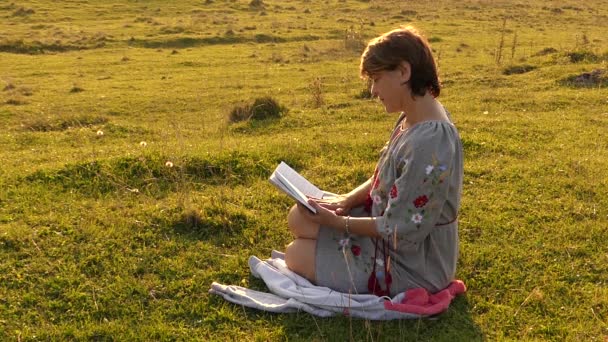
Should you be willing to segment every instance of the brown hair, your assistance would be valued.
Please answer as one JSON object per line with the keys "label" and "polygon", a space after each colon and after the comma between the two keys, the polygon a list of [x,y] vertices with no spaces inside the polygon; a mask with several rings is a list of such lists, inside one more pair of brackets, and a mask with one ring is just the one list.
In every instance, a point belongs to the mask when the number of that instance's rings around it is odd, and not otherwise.
{"label": "brown hair", "polygon": [[424,96],[428,90],[435,97],[439,96],[441,88],[436,64],[431,52],[431,49],[427,40],[412,26],[406,26],[386,33],[374,39],[369,42],[361,57],[360,70],[361,77],[367,78],[371,77],[376,73],[386,70],[395,70],[404,61],[408,62],[411,66],[411,74],[409,82],[413,95]]}

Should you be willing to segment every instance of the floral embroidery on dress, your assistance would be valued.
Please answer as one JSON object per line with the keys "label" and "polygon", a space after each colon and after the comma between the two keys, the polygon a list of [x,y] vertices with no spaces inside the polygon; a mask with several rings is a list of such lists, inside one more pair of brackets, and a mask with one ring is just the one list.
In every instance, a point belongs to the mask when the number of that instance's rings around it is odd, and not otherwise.
{"label": "floral embroidery on dress", "polygon": [[425,206],[428,202],[429,200],[427,196],[425,195],[424,195],[417,197],[413,202],[414,206],[417,208],[421,208]]}
{"label": "floral embroidery on dress", "polygon": [[413,215],[412,214],[411,221],[417,224],[420,224],[422,221],[424,217],[419,213],[417,213]]}
{"label": "floral embroidery on dress", "polygon": [[[441,183],[449,175],[448,168],[444,165],[438,163],[437,159],[433,155],[433,164],[430,164],[425,167],[425,173],[428,177],[423,178],[422,184],[425,185],[430,181],[430,186],[436,186]],[[425,217],[425,210],[417,211],[416,209],[424,208],[431,200],[434,194],[434,190],[432,187],[429,194],[419,194],[412,202],[414,209],[407,209],[409,217],[409,221],[413,222],[419,228]]]}
{"label": "floral embroidery on dress", "polygon": [[340,247],[339,249],[343,249],[347,248],[350,243],[350,239],[349,237],[345,237],[347,238],[340,239],[338,243]]}
{"label": "floral embroidery on dress", "polygon": [[339,239],[333,239],[337,242],[338,250],[344,253],[350,251],[354,257],[360,257],[363,251],[361,245],[357,242],[357,238],[355,237],[344,234],[344,237]]}
{"label": "floral embroidery on dress", "polygon": [[398,196],[398,192],[397,188],[395,184],[393,184],[393,185],[390,192],[390,197],[393,199],[397,197]]}

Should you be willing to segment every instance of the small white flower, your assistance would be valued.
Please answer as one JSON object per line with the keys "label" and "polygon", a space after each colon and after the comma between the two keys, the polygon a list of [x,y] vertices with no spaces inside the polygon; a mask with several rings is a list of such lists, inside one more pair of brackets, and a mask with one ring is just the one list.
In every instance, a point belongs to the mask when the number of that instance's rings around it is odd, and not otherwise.
{"label": "small white flower", "polygon": [[413,215],[412,214],[411,221],[417,224],[421,223],[423,219],[423,216],[421,214],[417,213]]}
{"label": "small white flower", "polygon": [[382,199],[379,195],[375,194],[377,195],[373,195],[372,199],[375,204],[381,203]]}
{"label": "small white flower", "polygon": [[425,170],[426,170],[426,174],[428,175],[434,170],[434,166],[432,165],[428,165]]}
{"label": "small white flower", "polygon": [[96,132],[97,136],[103,136],[104,134],[104,132],[100,130],[99,130]]}
{"label": "small white flower", "polygon": [[339,245],[342,247],[347,247],[349,245],[350,239],[348,238],[344,238],[339,241]]}
{"label": "small white flower", "polygon": [[384,266],[384,260],[380,258],[376,258],[376,262],[377,266],[382,267]]}
{"label": "small white flower", "polygon": [[485,115],[489,114],[489,113],[487,110],[482,113]]}
{"label": "small white flower", "polygon": [[165,164],[166,167],[172,168],[174,165],[171,161],[167,161]]}
{"label": "small white flower", "polygon": [[144,141],[142,141],[138,144],[142,147],[146,147],[147,145],[148,144]]}

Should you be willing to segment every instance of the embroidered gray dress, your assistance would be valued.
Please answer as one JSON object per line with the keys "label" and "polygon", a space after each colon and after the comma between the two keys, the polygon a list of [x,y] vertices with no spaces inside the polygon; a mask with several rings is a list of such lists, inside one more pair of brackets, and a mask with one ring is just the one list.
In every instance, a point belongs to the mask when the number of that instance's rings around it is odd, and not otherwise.
{"label": "embroidered gray dress", "polygon": [[458,254],[458,224],[456,220],[460,203],[463,174],[463,158],[462,145],[457,129],[452,123],[444,121],[423,121],[404,131],[397,125],[377,164],[369,197],[371,201],[371,213],[359,207],[352,211],[350,216],[370,216],[375,218],[376,228],[382,239],[376,239],[360,236],[346,236],[334,229],[322,226],[319,231],[316,254],[316,285],[325,286],[341,292],[368,293],[368,281],[372,272],[376,275],[382,288],[386,289],[384,269],[391,275],[390,296],[411,288],[422,287],[434,293],[446,287],[454,279]]}

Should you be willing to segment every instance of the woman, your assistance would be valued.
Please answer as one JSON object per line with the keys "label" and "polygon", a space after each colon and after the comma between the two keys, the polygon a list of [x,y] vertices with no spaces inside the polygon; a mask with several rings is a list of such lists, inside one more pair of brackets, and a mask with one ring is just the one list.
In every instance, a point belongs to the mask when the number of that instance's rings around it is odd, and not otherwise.
{"label": "woman", "polygon": [[401,112],[391,136],[378,161],[373,177],[349,193],[327,200],[309,200],[317,210],[317,214],[312,214],[302,206],[293,206],[288,217],[289,226],[296,238],[287,248],[285,258],[287,267],[320,286],[325,286],[341,292],[364,293],[393,296],[408,289],[422,287],[433,293],[443,289],[454,279],[458,254],[458,225],[456,219],[460,203],[463,173],[462,146],[457,130],[450,120],[449,114],[435,98],[441,93],[436,65],[427,41],[412,26],[391,31],[371,41],[362,54],[360,68],[361,76],[372,80],[371,95],[380,99],[388,113]]}

